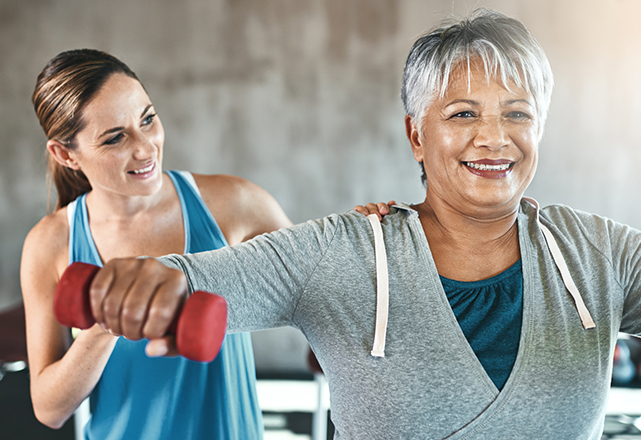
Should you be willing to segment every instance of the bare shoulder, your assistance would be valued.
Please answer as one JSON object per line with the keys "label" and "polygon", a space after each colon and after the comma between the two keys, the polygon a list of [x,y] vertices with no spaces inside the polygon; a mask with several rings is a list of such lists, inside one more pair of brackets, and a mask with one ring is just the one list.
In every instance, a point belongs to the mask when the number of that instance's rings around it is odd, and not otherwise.
{"label": "bare shoulder", "polygon": [[26,317],[27,348],[32,380],[40,375],[47,366],[62,358],[71,343],[68,331],[58,323],[53,312],[55,290],[61,275],[68,265],[68,248],[69,228],[67,218],[67,208],[63,208],[40,220],[31,230],[25,239],[20,270],[20,279]]}
{"label": "bare shoulder", "polygon": [[221,198],[232,199],[241,195],[245,192],[261,188],[245,179],[237,176],[221,174],[210,175],[198,174],[192,174],[206,204],[208,199]]}
{"label": "bare shoulder", "polygon": [[67,264],[69,229],[67,218],[67,209],[63,208],[42,218],[31,230],[26,237],[23,247],[21,270],[22,275],[28,275],[40,277],[47,275],[57,279],[58,275],[63,271]]}
{"label": "bare shoulder", "polygon": [[256,235],[292,225],[291,223],[278,203],[268,192],[259,186],[243,178],[230,175],[206,175],[194,174],[194,178],[200,190],[204,201],[214,216],[230,244],[234,244],[248,239]]}

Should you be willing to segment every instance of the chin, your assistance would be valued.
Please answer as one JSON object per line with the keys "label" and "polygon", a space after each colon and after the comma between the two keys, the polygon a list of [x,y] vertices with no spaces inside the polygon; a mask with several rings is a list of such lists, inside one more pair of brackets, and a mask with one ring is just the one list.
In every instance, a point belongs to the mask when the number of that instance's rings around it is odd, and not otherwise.
{"label": "chin", "polygon": [[139,190],[139,195],[147,196],[151,196],[157,194],[161,190],[163,185],[162,183],[162,179],[158,179],[160,180],[157,180],[145,182],[146,183],[143,188]]}
{"label": "chin", "polygon": [[494,210],[498,212],[509,211],[516,209],[519,205],[521,196],[512,194],[508,195],[503,195],[493,194],[489,196],[487,195],[484,196],[476,195],[467,199],[474,207],[487,211],[492,211]]}

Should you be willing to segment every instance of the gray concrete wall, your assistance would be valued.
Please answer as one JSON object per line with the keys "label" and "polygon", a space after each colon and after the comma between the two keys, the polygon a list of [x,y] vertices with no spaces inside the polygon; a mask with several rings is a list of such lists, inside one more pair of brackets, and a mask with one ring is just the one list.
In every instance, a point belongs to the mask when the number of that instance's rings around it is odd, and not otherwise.
{"label": "gray concrete wall", "polygon": [[[150,93],[166,129],[165,168],[241,175],[271,192],[295,222],[349,209],[355,204],[375,200],[421,201],[424,196],[405,136],[399,86],[404,59],[415,38],[450,13],[465,14],[478,6],[488,6],[522,20],[535,34],[547,52],[556,75],[556,87],[541,151],[539,172],[528,194],[545,203],[559,202],[598,213],[641,227],[641,206],[637,192],[641,179],[635,163],[641,162],[641,128],[637,108],[641,98],[641,3],[637,0],[497,0],[493,1],[385,0],[147,0],[90,1],[86,0],[0,0],[0,310],[20,300],[18,273],[22,241],[29,230],[46,211],[47,193],[45,177],[44,138],[31,108],[30,97],[36,77],[48,59],[63,50],[89,46],[116,54],[136,71]],[[305,342],[288,330],[257,334],[257,361],[264,368],[304,369]],[[287,349],[272,355],[281,344]]]}

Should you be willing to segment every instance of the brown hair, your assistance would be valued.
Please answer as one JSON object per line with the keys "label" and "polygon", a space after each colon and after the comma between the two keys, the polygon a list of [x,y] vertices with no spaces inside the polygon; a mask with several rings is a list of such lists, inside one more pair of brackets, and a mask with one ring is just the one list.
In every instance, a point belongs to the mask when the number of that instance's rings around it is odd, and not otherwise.
{"label": "brown hair", "polygon": [[[76,134],[84,128],[86,124],[82,114],[83,110],[112,74],[121,73],[138,80],[134,72],[125,64],[113,56],[101,51],[90,49],[80,49],[63,52],[50,60],[38,77],[32,100],[36,114],[47,138],[55,140],[72,150],[78,147],[75,143]],[[60,164],[50,155],[48,162],[48,179],[50,192],[52,180],[55,185],[58,196],[55,210],[62,208],[81,195],[92,189],[83,171],[71,169]]]}

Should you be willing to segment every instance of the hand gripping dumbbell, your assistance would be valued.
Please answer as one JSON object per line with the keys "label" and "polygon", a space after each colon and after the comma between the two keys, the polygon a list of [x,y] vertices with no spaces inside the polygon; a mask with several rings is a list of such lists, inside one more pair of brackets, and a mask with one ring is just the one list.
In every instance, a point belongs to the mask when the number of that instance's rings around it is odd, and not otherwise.
{"label": "hand gripping dumbbell", "polygon": [[[175,335],[178,352],[183,356],[194,361],[205,362],[212,362],[220,350],[225,334],[227,323],[227,305],[225,299],[221,296],[201,291],[195,291],[185,302],[179,314],[170,327],[167,333]],[[64,272],[56,288],[54,299],[54,311],[56,318],[62,325],[84,329],[91,327],[96,322],[92,314],[89,299],[89,288],[94,277],[101,267],[79,262],[74,262]]]}

